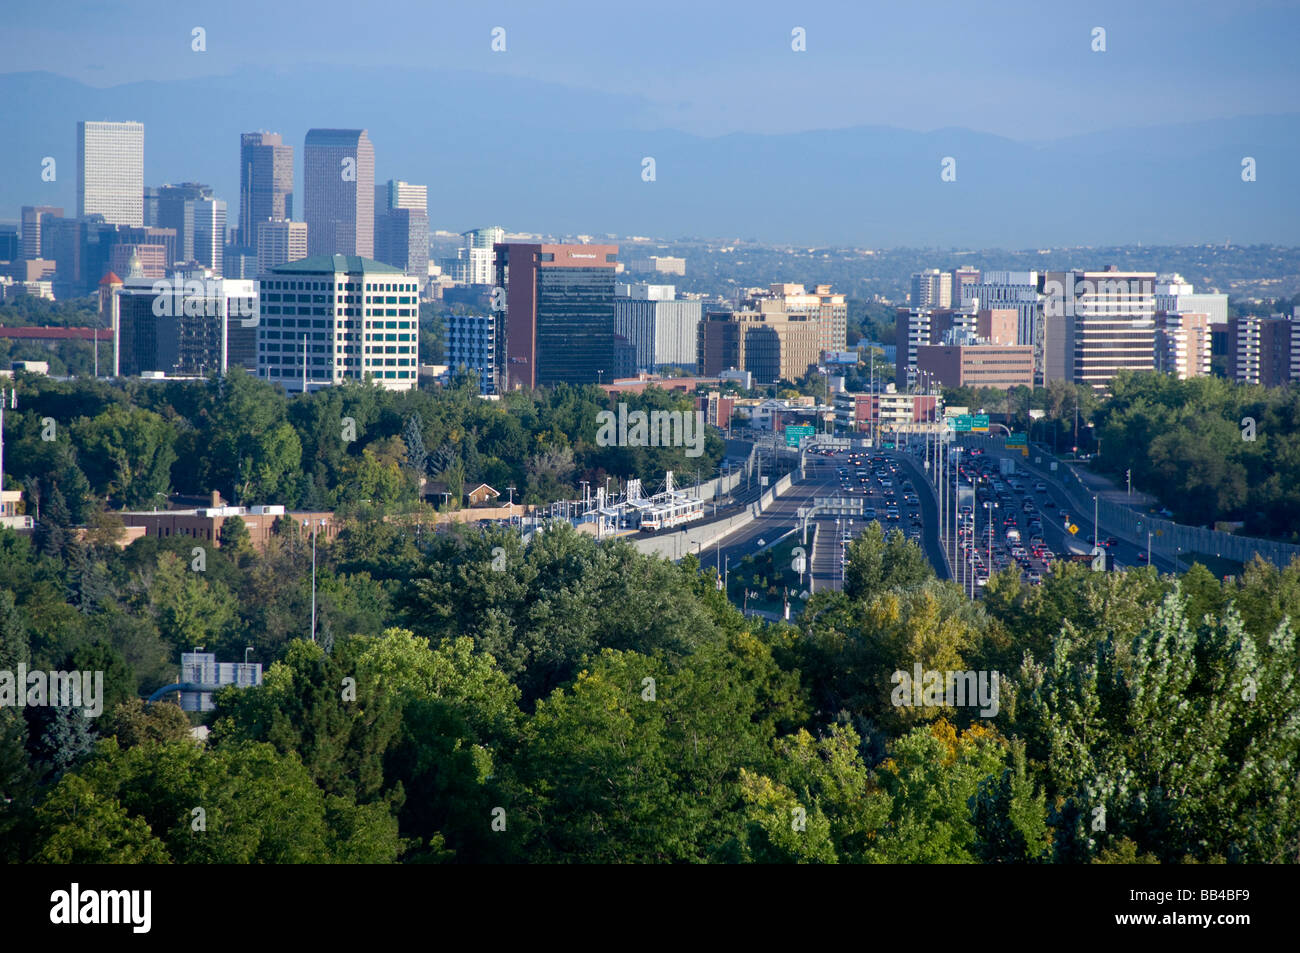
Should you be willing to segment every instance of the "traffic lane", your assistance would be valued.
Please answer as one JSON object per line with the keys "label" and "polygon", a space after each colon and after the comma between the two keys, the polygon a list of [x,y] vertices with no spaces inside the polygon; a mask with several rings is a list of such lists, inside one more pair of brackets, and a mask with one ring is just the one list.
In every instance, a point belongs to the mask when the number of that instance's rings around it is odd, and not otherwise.
{"label": "traffic lane", "polygon": [[[938,533],[938,502],[935,489],[926,476],[924,468],[909,453],[885,451],[883,455],[895,457],[907,468],[919,499],[922,518],[922,535],[923,549],[939,579],[949,579],[950,575],[943,557],[943,550]],[[924,487],[928,492],[921,492]]]}
{"label": "traffic lane", "polygon": [[[1084,551],[1090,551],[1093,545],[1087,541],[1090,536],[1104,540],[1113,534],[1107,532],[1103,526],[1099,531],[1093,524],[1090,513],[1079,513],[1073,506],[1059,481],[1048,471],[1038,470],[1023,461],[1020,455],[995,451],[985,453],[996,459],[1005,457],[1016,460],[1017,472],[1012,476],[1018,476],[1030,486],[1024,495],[1046,496],[1050,502],[1039,507],[1047,511],[1043,519],[1045,532],[1050,524],[1053,541],[1063,548],[1058,549],[1044,532],[1044,539],[1052,549],[1064,553],[1072,552],[1072,547]],[[1145,547],[1134,544],[1116,535],[1118,546],[1108,548],[1116,564],[1128,568],[1145,565],[1145,561],[1139,558],[1139,553],[1145,555]],[[1178,570],[1174,560],[1162,556],[1153,550],[1152,560],[1160,572],[1174,572]],[[1070,534],[1059,514],[1060,509],[1069,513],[1071,522],[1079,527],[1078,534]],[[1032,490],[1033,484],[1043,482],[1048,489],[1047,494],[1039,494]]]}
{"label": "traffic lane", "polygon": [[757,518],[700,554],[702,565],[717,567],[719,559],[735,561],[760,550],[759,540],[768,543],[793,527],[799,521],[797,511],[802,506],[811,505],[814,497],[833,495],[828,489],[838,484],[827,482],[827,477],[835,481],[835,472],[833,468],[810,468],[808,481],[795,483]]}

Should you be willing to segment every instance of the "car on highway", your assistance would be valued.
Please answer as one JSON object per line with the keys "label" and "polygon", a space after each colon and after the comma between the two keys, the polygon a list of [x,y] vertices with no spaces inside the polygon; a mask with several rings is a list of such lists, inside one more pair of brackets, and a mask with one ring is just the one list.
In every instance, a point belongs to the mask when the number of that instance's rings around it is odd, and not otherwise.
{"label": "car on highway", "polygon": [[1042,482],[1039,482],[1034,485],[1034,492],[1041,494],[1045,494],[1048,492],[1048,488],[1046,484]]}

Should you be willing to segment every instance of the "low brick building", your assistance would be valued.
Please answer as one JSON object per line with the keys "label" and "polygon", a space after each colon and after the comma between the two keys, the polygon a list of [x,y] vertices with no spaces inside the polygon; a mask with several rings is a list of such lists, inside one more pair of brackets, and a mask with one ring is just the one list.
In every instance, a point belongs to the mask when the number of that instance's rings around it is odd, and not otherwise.
{"label": "low brick building", "polygon": [[285,507],[275,505],[227,506],[214,491],[210,506],[190,509],[144,511],[124,511],[118,514],[127,528],[143,527],[145,535],[163,537],[182,536],[219,546],[221,530],[227,520],[238,517],[243,521],[254,548],[261,552],[275,533],[283,530],[285,522],[293,522],[301,533],[310,533],[314,528],[320,540],[333,540],[337,535],[339,527],[332,512],[316,511],[286,511]]}

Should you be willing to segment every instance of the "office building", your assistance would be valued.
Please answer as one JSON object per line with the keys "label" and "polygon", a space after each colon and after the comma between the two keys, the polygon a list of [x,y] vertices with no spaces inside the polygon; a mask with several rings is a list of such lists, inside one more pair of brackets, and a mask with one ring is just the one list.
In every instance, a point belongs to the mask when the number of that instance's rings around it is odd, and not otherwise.
{"label": "office building", "polygon": [[947,308],[910,308],[896,308],[896,372],[899,383],[909,387],[915,385],[917,377],[918,348],[943,342],[950,330],[976,334],[977,315],[970,312]]}
{"label": "office building", "polygon": [[987,309],[1014,309],[1017,315],[1017,339],[1013,344],[1036,345],[1036,328],[1041,319],[1039,304],[1039,274],[1034,271],[986,271],[981,274],[979,280],[973,283],[963,282],[958,303],[962,308]]}
{"label": "office building", "polygon": [[502,390],[568,383],[597,383],[614,375],[614,279],[618,246],[604,245],[500,243],[496,246],[495,285],[504,290],[505,318],[498,325],[498,359],[505,355],[499,373],[505,381]]}
{"label": "office building", "polygon": [[1278,314],[1269,316],[1242,315],[1232,318],[1228,323],[1228,376],[1239,383],[1273,387],[1282,386],[1294,381],[1300,381],[1300,308],[1290,316]]}
{"label": "office building", "polygon": [[274,220],[287,220],[293,218],[293,147],[285,144],[279,134],[265,132],[241,133],[240,152],[240,196],[239,223],[236,244],[245,248],[254,249],[258,247],[258,233],[263,222]]}
{"label": "office building", "polygon": [[480,394],[487,395],[496,393],[495,389],[498,378],[496,355],[497,336],[495,314],[471,315],[449,313],[444,316],[446,361],[451,370],[472,370],[477,374]]}
{"label": "office building", "polygon": [[911,291],[909,302],[913,309],[949,308],[953,306],[952,292],[952,274],[935,268],[913,274],[911,281]]}
{"label": "office building", "polygon": [[179,262],[192,262],[196,259],[194,207],[188,203],[213,199],[212,187],[200,183],[188,182],[175,185],[169,184],[151,188],[147,206],[150,211],[145,223],[146,227],[167,228],[174,230],[176,238],[173,260],[168,263],[169,267]]}
{"label": "office building", "polygon": [[20,260],[22,244],[18,226],[6,225],[0,225],[0,262],[10,263]]}
{"label": "office building", "polygon": [[422,278],[427,277],[429,233],[427,209],[427,187],[391,179],[386,185],[375,187],[376,201],[374,244],[376,260],[401,268],[405,273]]}
{"label": "office building", "polygon": [[1157,310],[1155,317],[1155,358],[1156,370],[1183,379],[1209,375],[1211,371],[1212,338],[1209,318],[1206,314],[1172,312]]}
{"label": "office building", "polygon": [[920,378],[947,387],[995,388],[1005,390],[1018,386],[1033,388],[1034,373],[1033,350],[1030,346],[979,343],[972,338],[965,343],[923,345],[917,349],[917,369]]}
{"label": "office building", "polygon": [[262,552],[273,537],[291,527],[300,532],[317,534],[321,542],[336,539],[341,526],[332,511],[287,511],[283,505],[261,505],[243,506],[226,504],[219,493],[213,491],[206,505],[193,508],[144,511],[124,511],[119,513],[125,526],[139,530],[141,535],[160,538],[183,537],[219,546],[224,525],[227,520],[238,516],[245,525],[252,548]]}
{"label": "office building", "polygon": [[227,203],[223,200],[206,197],[185,201],[184,215],[192,246],[192,256],[186,259],[211,270],[219,278],[223,273],[227,211]]}
{"label": "office building", "polygon": [[144,126],[137,122],[103,122],[81,121],[77,125],[77,218],[99,214],[108,224],[143,226],[143,154]]}
{"label": "office building", "polygon": [[279,219],[259,223],[257,233],[257,260],[259,273],[263,273],[281,265],[306,258],[308,254],[308,227],[306,223]]}
{"label": "office building", "polygon": [[257,327],[257,375],[291,391],[312,390],[366,377],[387,390],[415,389],[418,379],[418,304],[419,280],[392,266],[355,256],[313,256],[273,268],[260,279],[260,320]]}
{"label": "office building", "polygon": [[457,258],[440,259],[439,263],[445,275],[457,285],[468,285],[491,286],[495,279],[495,246],[505,241],[503,228],[494,226],[476,229],[462,233],[463,245],[457,251]]}
{"label": "office building", "polygon": [[888,384],[884,390],[876,393],[838,393],[833,396],[836,429],[854,433],[871,433],[892,432],[922,423],[934,423],[942,415],[942,397],[936,394],[917,394],[898,391],[894,384]]}
{"label": "office building", "polygon": [[627,271],[632,272],[639,272],[685,276],[685,259],[680,257],[662,256],[641,256],[629,259],[627,263]]}
{"label": "office building", "polygon": [[1228,294],[1206,293],[1195,293],[1192,284],[1187,281],[1180,274],[1162,274],[1156,278],[1155,291],[1155,310],[1173,313],[1193,313],[1206,314],[1209,325],[1226,325],[1228,321]]}
{"label": "office building", "polygon": [[980,269],[966,266],[951,270],[951,290],[950,307],[961,308],[965,303],[966,289],[975,287],[981,283],[982,277]]}
{"label": "office building", "polygon": [[25,260],[33,260],[54,257],[44,253],[46,246],[42,242],[42,226],[44,221],[51,218],[60,219],[64,217],[63,207],[45,206],[24,206],[21,210],[21,257]]}
{"label": "office building", "polygon": [[304,218],[308,226],[309,252],[311,256],[355,256],[373,259],[375,214],[374,195],[375,153],[366,130],[312,129],[307,133],[304,152]]}
{"label": "office building", "polygon": [[124,275],[130,274],[134,270],[139,270],[139,276],[152,280],[166,277],[169,264],[167,260],[166,247],[160,244],[135,244],[117,243],[112,249],[109,268],[111,272]]}
{"label": "office building", "polygon": [[790,315],[779,309],[760,311],[709,312],[699,324],[697,348],[697,372],[703,376],[717,376],[727,370],[749,371],[757,383],[766,384],[781,380],[794,382],[806,376],[819,363],[821,334],[817,319],[804,315]]}
{"label": "office building", "polygon": [[165,375],[170,377],[202,376],[240,366],[252,372],[256,367],[256,324],[258,320],[258,293],[256,281],[211,278],[199,270],[174,270],[163,280],[137,276],[134,264],[124,280],[109,272],[100,283],[111,292],[108,317],[113,334],[113,372],[115,376]]}
{"label": "office building", "polygon": [[627,291],[614,299],[614,332],[625,339],[632,348],[633,373],[640,371],[657,372],[671,365],[694,370],[697,362],[697,333],[702,314],[701,301],[676,299],[674,285],[619,285]]}
{"label": "office building", "polygon": [[791,316],[801,315],[817,322],[820,336],[820,349],[824,351],[842,351],[846,348],[847,326],[847,303],[844,295],[833,293],[830,285],[817,285],[810,294],[802,284],[786,283],[772,283],[766,291],[753,292],[741,298],[740,306],[742,310],[773,310],[768,304],[776,304],[778,309]]}
{"label": "office building", "polygon": [[1058,378],[1086,385],[1103,394],[1118,370],[1149,371],[1155,370],[1155,272],[1122,272],[1113,268],[1103,271],[1048,272],[1040,276],[1043,314],[1043,386]]}

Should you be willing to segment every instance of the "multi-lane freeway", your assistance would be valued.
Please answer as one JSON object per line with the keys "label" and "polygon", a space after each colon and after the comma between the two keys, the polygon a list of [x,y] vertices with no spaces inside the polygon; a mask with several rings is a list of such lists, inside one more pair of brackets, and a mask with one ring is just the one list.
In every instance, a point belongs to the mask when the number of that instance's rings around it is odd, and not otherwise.
{"label": "multi-lane freeway", "polygon": [[[967,447],[949,457],[944,477],[949,488],[964,487],[960,502],[952,492],[945,494],[954,511],[944,519],[951,532],[942,540],[939,534],[938,496],[923,464],[924,452],[910,451],[822,450],[806,453],[803,475],[750,524],[699,554],[702,565],[728,567],[804,527],[800,513],[809,511],[818,497],[860,500],[862,515],[815,513],[808,518],[811,591],[842,587],[843,557],[848,542],[876,519],[887,532],[899,528],[922,548],[940,578],[950,578],[950,562],[958,580],[977,593],[991,574],[1015,564],[1026,582],[1037,583],[1057,559],[1091,551],[1097,532],[1091,511],[1081,513],[1070,502],[1065,490],[1048,470],[1027,467],[1020,451]],[[1103,525],[1099,537],[1117,569],[1145,565],[1146,547],[1109,535]],[[1153,553],[1153,563],[1164,573],[1178,569],[1171,560]],[[1000,458],[1015,459],[1015,472],[1003,474]],[[812,525],[818,526],[813,544]]]}

